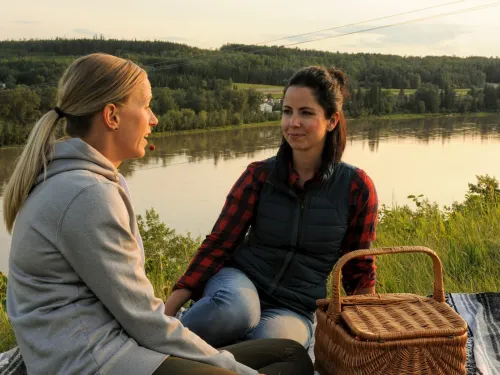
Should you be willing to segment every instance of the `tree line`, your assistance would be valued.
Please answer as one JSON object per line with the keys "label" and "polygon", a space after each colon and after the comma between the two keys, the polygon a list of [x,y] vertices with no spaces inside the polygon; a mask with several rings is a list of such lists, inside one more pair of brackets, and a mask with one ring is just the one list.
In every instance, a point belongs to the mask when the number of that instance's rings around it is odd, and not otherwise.
{"label": "tree line", "polygon": [[[159,119],[159,125],[153,128],[153,132],[176,131],[210,128],[278,120],[280,116],[280,112],[268,113],[261,112],[259,108],[264,99],[264,95],[254,89],[240,90],[230,81],[217,79],[203,87],[184,89],[174,89],[158,87],[153,88],[153,94],[152,109]],[[46,86],[36,89],[23,85],[17,85],[14,89],[0,91],[0,146],[24,143],[34,123],[42,115],[53,108],[56,102],[56,88],[52,86]]]}
{"label": "tree line", "polygon": [[482,90],[473,86],[464,93],[460,93],[452,85],[447,85],[444,89],[440,89],[437,85],[429,83],[422,84],[419,88],[412,93],[402,89],[396,94],[391,90],[384,90],[379,83],[374,83],[366,90],[352,88],[351,96],[346,106],[347,113],[353,117],[360,117],[368,115],[385,115],[397,113],[431,113],[436,114],[488,112],[500,112],[500,86],[495,86],[487,83]]}
{"label": "tree line", "polygon": [[159,86],[170,86],[171,80],[179,76],[212,77],[239,82],[281,85],[290,77],[297,68],[308,65],[317,64],[342,68],[356,86],[369,87],[372,83],[379,82],[382,88],[417,89],[421,83],[432,83],[443,89],[448,85],[463,88],[477,87],[481,88],[487,83],[500,83],[500,58],[435,56],[420,57],[359,53],[345,53],[295,49],[275,46],[270,47],[228,44],[215,51],[201,49],[177,43],[158,41],[137,41],[96,39],[67,39],[12,41],[0,41],[0,82],[4,82],[30,85],[38,82],[56,80],[73,57],[99,51],[129,58],[145,66],[156,68],[152,85]]}
{"label": "tree line", "polygon": [[154,91],[153,109],[161,120],[155,131],[199,129],[266,121],[279,119],[280,103],[273,103],[273,113],[264,113],[258,110],[264,99],[263,93],[252,89],[238,89],[234,82],[283,85],[296,69],[313,64],[338,67],[347,73],[351,95],[345,106],[348,115],[352,117],[398,113],[441,113],[491,111],[500,111],[500,59],[480,57],[461,58],[455,57],[407,57],[388,55],[359,53],[353,54],[271,47],[239,45],[226,45],[215,51],[204,50],[176,43],[157,41],[126,41],[96,38],[92,39],[72,39],[0,41],[0,145],[22,144],[36,119],[55,105],[56,84],[63,71],[75,57],[94,52],[105,52],[131,59],[146,69]]}

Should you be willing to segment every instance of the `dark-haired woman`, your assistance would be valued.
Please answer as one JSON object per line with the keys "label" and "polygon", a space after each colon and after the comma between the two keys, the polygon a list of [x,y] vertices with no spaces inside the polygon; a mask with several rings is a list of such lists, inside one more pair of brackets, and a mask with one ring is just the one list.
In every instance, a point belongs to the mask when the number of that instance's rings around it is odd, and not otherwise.
{"label": "dark-haired woman", "polygon": [[[317,300],[326,297],[326,282],[330,272],[341,255],[359,249],[369,248],[375,237],[378,203],[374,184],[364,171],[341,161],[346,143],[346,121],[342,107],[347,94],[345,74],[337,70],[314,66],[301,69],[292,76],[284,90],[282,123],[283,140],[276,157],[251,163],[231,189],[219,218],[182,277],[178,281],[171,296],[166,302],[165,313],[173,316],[190,298],[196,301],[182,318],[182,323],[214,346],[226,345],[236,341],[263,338],[289,338],[307,346],[313,334],[313,318]],[[374,293],[375,275],[374,258],[367,257],[350,262],[343,270],[343,285],[347,294]]]}

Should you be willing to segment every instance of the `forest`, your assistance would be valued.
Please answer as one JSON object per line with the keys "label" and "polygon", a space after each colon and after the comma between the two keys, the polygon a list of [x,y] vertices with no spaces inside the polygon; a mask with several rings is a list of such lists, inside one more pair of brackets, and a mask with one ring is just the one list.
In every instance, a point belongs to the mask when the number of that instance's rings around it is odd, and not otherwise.
{"label": "forest", "polygon": [[91,39],[69,39],[0,41],[0,146],[23,143],[37,118],[55,105],[57,81],[67,66],[77,57],[94,52],[108,53],[130,59],[146,69],[153,88],[153,109],[161,121],[155,130],[159,132],[209,128],[279,120],[281,108],[280,99],[272,101],[272,112],[261,112],[260,105],[272,95],[248,85],[242,88],[235,83],[260,84],[283,86],[298,68],[311,65],[333,66],[347,73],[350,96],[344,107],[348,117],[378,116],[399,113],[457,113],[496,112],[500,110],[500,58],[435,56],[420,57],[359,53],[346,53],[286,48],[277,46],[270,47],[228,44],[216,50],[205,50],[176,43],[159,41],[113,40],[96,37]]}

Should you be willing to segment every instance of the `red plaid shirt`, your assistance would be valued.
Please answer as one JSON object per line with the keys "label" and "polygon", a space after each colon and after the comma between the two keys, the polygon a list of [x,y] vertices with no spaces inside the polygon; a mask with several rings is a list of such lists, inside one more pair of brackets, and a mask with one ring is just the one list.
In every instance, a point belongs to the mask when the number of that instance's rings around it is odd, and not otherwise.
{"label": "red plaid shirt", "polygon": [[[251,163],[236,182],[228,195],[221,213],[211,232],[204,241],[182,277],[178,280],[173,290],[186,288],[191,290],[195,298],[200,296],[208,279],[218,272],[230,258],[234,250],[244,237],[249,227],[263,186],[269,173],[263,161]],[[360,249],[368,249],[375,239],[378,214],[378,198],[373,182],[362,169],[356,169],[356,173],[351,182],[349,204],[349,224],[340,250],[341,254]],[[359,288],[366,288],[374,286],[376,277],[374,257],[356,258],[343,267],[343,286],[348,295],[355,294]],[[289,177],[290,186],[301,190],[297,183],[299,176],[295,171],[291,170]]]}

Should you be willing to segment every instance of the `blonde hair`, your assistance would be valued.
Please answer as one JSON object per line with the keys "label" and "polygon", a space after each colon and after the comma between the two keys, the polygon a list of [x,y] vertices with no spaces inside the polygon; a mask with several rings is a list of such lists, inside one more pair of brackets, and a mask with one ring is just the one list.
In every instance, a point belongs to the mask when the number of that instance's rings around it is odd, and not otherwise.
{"label": "blonde hair", "polygon": [[[134,89],[146,78],[146,72],[131,61],[105,54],[98,53],[81,57],[74,61],[66,70],[59,82],[57,98],[57,104],[58,110],[62,111],[67,119],[66,131],[69,136],[76,137],[84,137],[90,129],[92,117],[110,103],[116,104],[125,102]],[[15,219],[21,207],[28,195],[39,174],[43,171],[45,178],[47,166],[52,156],[56,139],[55,133],[56,125],[60,117],[56,110],[51,110],[38,120],[32,130],[22,153],[18,160],[13,173],[5,188],[3,201],[4,209],[4,219],[8,232],[12,231]]]}

